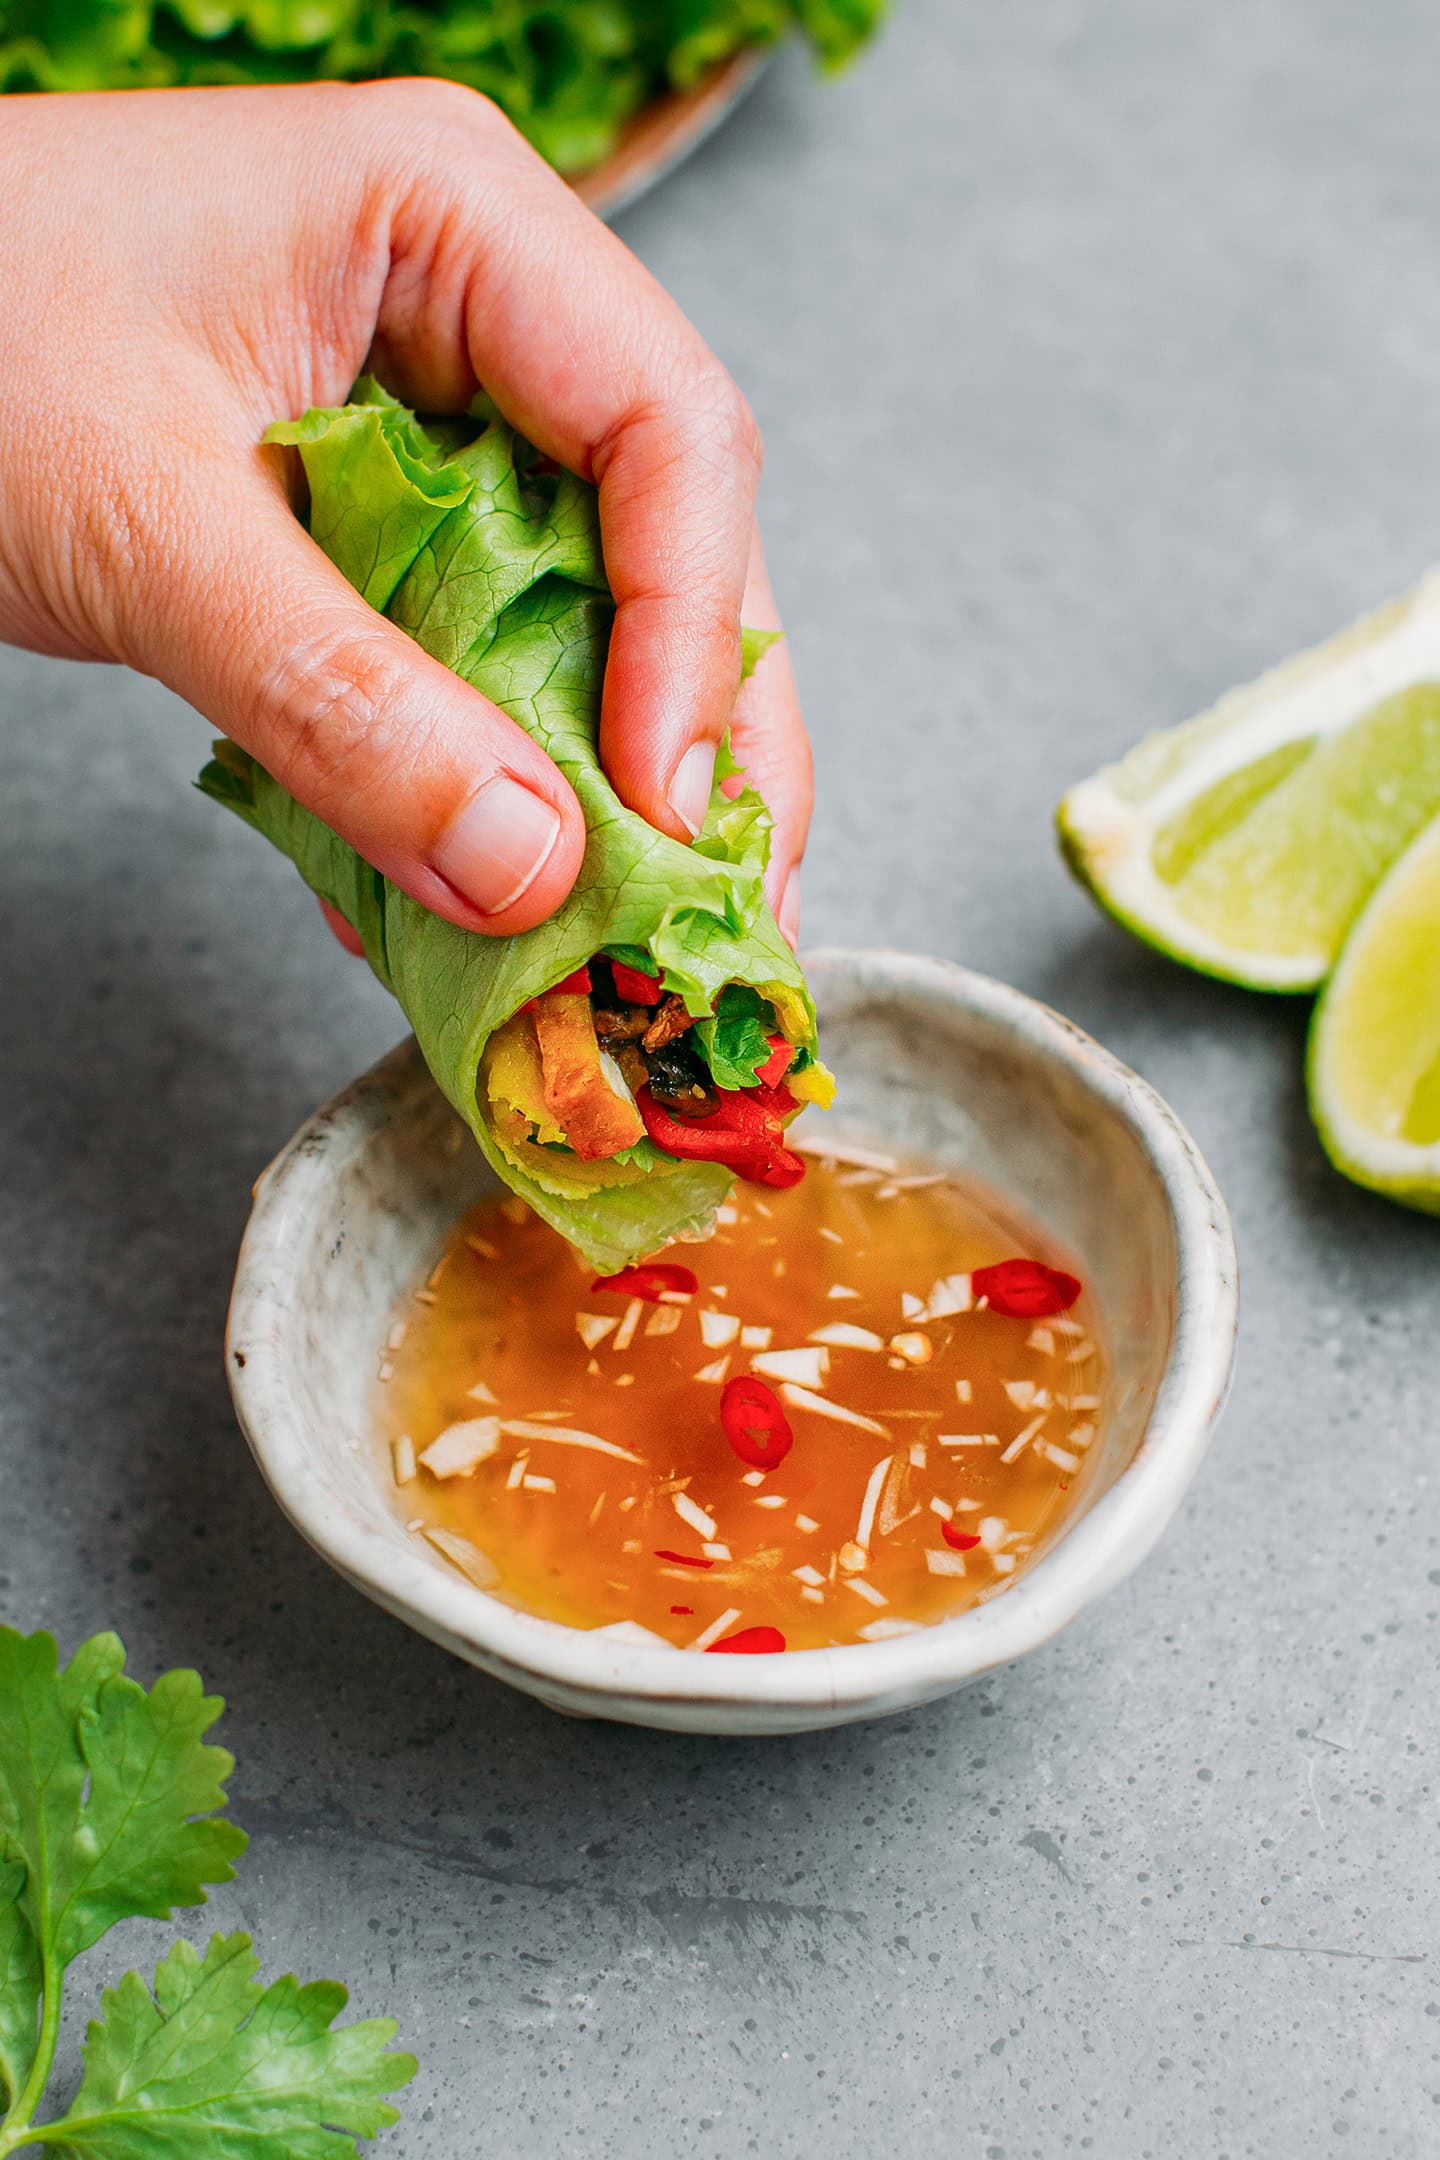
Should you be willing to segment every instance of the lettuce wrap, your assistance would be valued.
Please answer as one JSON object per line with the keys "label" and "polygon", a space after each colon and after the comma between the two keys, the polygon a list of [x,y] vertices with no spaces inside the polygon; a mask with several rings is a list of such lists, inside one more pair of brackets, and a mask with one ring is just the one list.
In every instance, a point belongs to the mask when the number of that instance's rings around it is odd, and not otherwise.
{"label": "lettuce wrap", "polygon": [[[676,1038],[656,1057],[684,1058],[696,1109],[827,1100],[833,1085],[816,1056],[816,1014],[801,971],[763,897],[771,815],[722,744],[709,813],[693,846],[672,841],[619,802],[598,761],[600,693],[613,609],[603,569],[595,488],[551,466],[481,397],[466,421],[423,422],[367,379],[345,405],[274,426],[267,440],[297,446],[309,479],[311,534],[361,595],[524,727],[566,774],[584,810],[588,839],[576,887],[551,919],[523,935],[493,939],[456,928],[391,884],[234,743],[220,742],[198,785],[290,857],[309,886],[355,928],[373,972],[404,1009],[431,1072],[500,1177],[600,1271],[614,1271],[676,1239],[708,1235],[736,1172],[721,1161],[681,1159],[648,1135],[676,1129],[646,1109],[644,1125],[611,1059],[606,1082],[634,1140],[587,1161],[567,1144],[563,1122],[547,1112],[536,1038],[542,1016],[587,1026],[592,961],[611,1007],[601,1023],[648,1025],[644,1007],[626,1004],[614,985],[654,981],[642,995]],[[773,639],[746,632],[747,674]],[[638,1037],[619,1054],[639,1056]]]}

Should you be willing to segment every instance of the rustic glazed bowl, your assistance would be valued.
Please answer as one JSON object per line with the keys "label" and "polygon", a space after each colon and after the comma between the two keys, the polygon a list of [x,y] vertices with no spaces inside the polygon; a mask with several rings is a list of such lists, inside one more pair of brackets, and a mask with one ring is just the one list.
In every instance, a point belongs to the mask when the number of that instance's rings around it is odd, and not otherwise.
{"label": "rustic glazed bowl", "polygon": [[260,1179],[238,1267],[226,1344],[230,1384],[242,1428],[280,1505],[311,1544],[359,1590],[457,1655],[564,1712],[679,1730],[753,1736],[807,1730],[896,1712],[938,1697],[1042,1645],[1137,1566],[1161,1536],[1198,1465],[1228,1388],[1236,1321],[1236,1259],[1225,1206],[1191,1139],[1156,1093],[1067,1021],[1018,992],[940,961],[891,952],[821,951],[806,960],[841,1098],[823,1126],[835,1138],[922,1156],[986,1185],[1050,1233],[1082,1266],[1102,1318],[1109,1379],[1108,1412],[1071,1510],[1010,1587],[974,1609],[906,1636],[871,1644],[753,1658],[716,1658],[589,1633],[517,1611],[473,1587],[398,1518],[376,1414],[377,1368],[394,1309],[431,1268],[456,1217],[494,1181],[408,1041],[312,1117]]}

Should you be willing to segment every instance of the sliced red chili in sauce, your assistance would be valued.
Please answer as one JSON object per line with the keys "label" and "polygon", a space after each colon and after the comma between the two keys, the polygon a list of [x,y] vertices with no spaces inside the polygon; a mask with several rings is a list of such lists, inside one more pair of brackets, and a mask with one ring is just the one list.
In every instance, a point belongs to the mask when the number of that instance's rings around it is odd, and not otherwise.
{"label": "sliced red chili in sauce", "polygon": [[661,1561],[686,1567],[708,1570],[715,1564],[710,1558],[692,1556],[668,1549],[655,1549],[654,1556]]}
{"label": "sliced red chili in sauce", "polygon": [[1023,1318],[1044,1318],[1066,1311],[1077,1301],[1083,1285],[1074,1276],[1029,1259],[1016,1258],[974,1270],[971,1280],[974,1299],[984,1298],[992,1310],[1004,1316]]}
{"label": "sliced red chili in sauce", "polygon": [[642,1263],[621,1270],[613,1275],[597,1279],[592,1285],[592,1291],[610,1291],[652,1302],[681,1295],[692,1296],[698,1292],[698,1279],[690,1268],[676,1263]]}
{"label": "sliced red chili in sauce", "polygon": [[707,1646],[710,1653],[763,1654],[783,1652],[786,1647],[786,1639],[780,1630],[771,1626],[759,1625],[740,1630]]}
{"label": "sliced red chili in sauce", "polygon": [[965,1551],[971,1550],[980,1545],[982,1541],[979,1533],[966,1533],[959,1530],[950,1522],[942,1520],[941,1525],[942,1536],[946,1545],[956,1550]]}
{"label": "sliced red chili in sauce", "polygon": [[682,1616],[693,1615],[694,1608],[682,1605],[672,1605],[669,1612],[673,1616]]}
{"label": "sliced red chili in sauce", "polygon": [[612,961],[612,970],[617,994],[626,1003],[650,1006],[659,1003],[662,993],[661,980],[618,961]]}
{"label": "sliced red chili in sauce", "polygon": [[793,1444],[793,1431],[776,1394],[766,1383],[753,1375],[739,1375],[726,1382],[721,1396],[721,1422],[726,1437],[735,1453],[752,1468],[771,1470],[786,1458]]}

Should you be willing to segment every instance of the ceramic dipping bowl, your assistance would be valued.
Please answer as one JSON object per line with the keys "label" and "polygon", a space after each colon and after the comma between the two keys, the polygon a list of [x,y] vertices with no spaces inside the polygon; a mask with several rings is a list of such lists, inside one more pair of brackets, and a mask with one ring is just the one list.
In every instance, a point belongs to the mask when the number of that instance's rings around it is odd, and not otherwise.
{"label": "ceramic dipping bowl", "polygon": [[563,1712],[670,1729],[746,1736],[798,1732],[897,1712],[943,1695],[1041,1646],[1136,1567],[1158,1541],[1195,1472],[1228,1389],[1236,1325],[1236,1259],[1226,1208],[1192,1140],[1156,1093],[1072,1024],[1019,992],[941,961],[893,952],[824,950],[805,960],[840,1095],[823,1128],[836,1139],[916,1156],[965,1174],[1050,1233],[1083,1269],[1101,1316],[1108,1377],[1107,1412],[1071,1506],[1011,1585],[984,1604],[909,1635],[867,1644],[760,1657],[711,1657],[576,1629],[518,1611],[475,1588],[399,1519],[377,1416],[378,1367],[394,1310],[433,1265],[455,1220],[494,1180],[409,1040],[312,1117],[260,1178],[238,1265],[227,1335],[228,1376],[239,1420],[273,1493],[297,1529],[356,1589],[457,1655]]}

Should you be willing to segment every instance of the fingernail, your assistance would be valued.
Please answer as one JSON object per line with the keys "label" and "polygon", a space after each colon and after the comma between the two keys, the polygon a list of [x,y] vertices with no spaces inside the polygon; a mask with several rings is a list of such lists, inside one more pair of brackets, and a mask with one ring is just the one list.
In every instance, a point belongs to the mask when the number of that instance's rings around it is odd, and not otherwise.
{"label": "fingernail", "polygon": [[793,949],[797,946],[800,914],[799,872],[797,867],[790,872],[782,894],[777,912],[777,920],[782,933]]}
{"label": "fingernail", "polygon": [[510,777],[501,774],[488,782],[468,800],[441,835],[432,855],[437,872],[482,914],[495,915],[517,903],[541,873],[559,837],[562,823],[554,807]]}
{"label": "fingernail", "polygon": [[668,805],[693,839],[699,833],[710,804],[716,758],[715,745],[704,740],[692,745],[677,764],[667,796]]}

